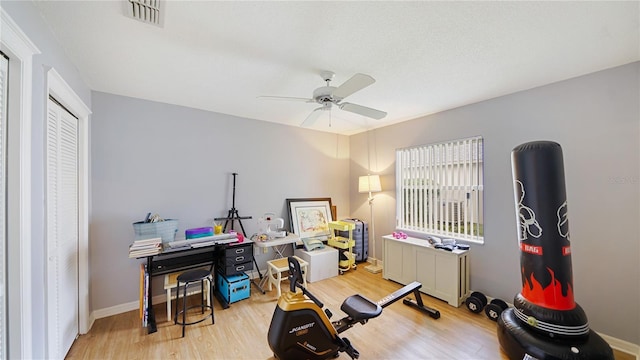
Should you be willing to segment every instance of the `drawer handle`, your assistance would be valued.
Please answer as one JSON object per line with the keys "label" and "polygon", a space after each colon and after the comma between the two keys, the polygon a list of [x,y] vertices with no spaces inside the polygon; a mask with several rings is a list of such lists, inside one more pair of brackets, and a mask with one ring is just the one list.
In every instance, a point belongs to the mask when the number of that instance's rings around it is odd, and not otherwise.
{"label": "drawer handle", "polygon": [[240,271],[244,270],[245,266],[244,265],[236,267],[236,271]]}
{"label": "drawer handle", "polygon": [[235,258],[235,261],[239,262],[245,259],[245,257],[243,256],[239,256]]}
{"label": "drawer handle", "polygon": [[245,249],[243,248],[239,249],[237,249],[235,250],[236,254],[239,254],[244,253]]}

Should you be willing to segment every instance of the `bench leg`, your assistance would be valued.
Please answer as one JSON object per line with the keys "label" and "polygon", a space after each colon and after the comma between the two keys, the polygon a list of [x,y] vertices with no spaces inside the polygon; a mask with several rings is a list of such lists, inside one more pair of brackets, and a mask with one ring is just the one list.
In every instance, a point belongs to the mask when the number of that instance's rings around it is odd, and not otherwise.
{"label": "bench leg", "polygon": [[304,265],[302,269],[303,274],[303,285],[306,289],[307,286],[307,283],[306,276],[308,268],[308,265]]}
{"label": "bench leg", "polygon": [[166,303],[167,311],[167,321],[171,321],[171,295],[172,289],[170,288],[168,288],[166,292],[167,292],[167,305]]}
{"label": "bench leg", "polygon": [[274,276],[272,272],[272,269],[269,265],[267,274],[268,278],[269,291],[272,291],[272,285],[275,280]]}
{"label": "bench leg", "polygon": [[277,297],[280,298],[281,294],[281,286],[280,286],[282,278],[282,274],[283,273],[279,272],[277,274],[277,285],[276,283],[277,289]]}

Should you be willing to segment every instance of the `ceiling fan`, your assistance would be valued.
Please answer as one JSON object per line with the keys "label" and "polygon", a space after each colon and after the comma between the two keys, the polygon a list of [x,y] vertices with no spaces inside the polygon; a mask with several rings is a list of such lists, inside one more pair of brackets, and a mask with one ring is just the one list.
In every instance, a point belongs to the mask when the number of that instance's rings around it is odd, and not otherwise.
{"label": "ceiling fan", "polygon": [[331,79],[332,81],[335,75],[332,71],[322,71],[320,75],[326,83],[326,86],[320,87],[314,90],[311,98],[284,97],[276,96],[260,96],[260,99],[294,101],[301,101],[309,103],[317,103],[321,105],[310,113],[302,123],[301,126],[310,126],[316,121],[323,111],[330,111],[334,105],[343,110],[378,120],[384,118],[387,114],[386,112],[367,107],[360,105],[347,102],[342,102],[342,100],[354,93],[374,83],[375,79],[369,75],[358,73],[354,75],[340,86],[336,87],[330,85]]}

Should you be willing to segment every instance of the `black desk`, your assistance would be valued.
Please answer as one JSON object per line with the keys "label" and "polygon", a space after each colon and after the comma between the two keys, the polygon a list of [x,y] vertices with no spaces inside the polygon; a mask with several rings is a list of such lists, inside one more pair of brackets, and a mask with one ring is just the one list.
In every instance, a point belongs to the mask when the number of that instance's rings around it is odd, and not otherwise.
{"label": "black desk", "polygon": [[[237,242],[233,243],[223,243],[197,248],[187,248],[179,250],[168,250],[156,255],[146,257],[147,265],[147,272],[149,277],[147,293],[147,309],[148,323],[147,328],[149,334],[157,331],[157,327],[152,300],[152,277],[180,271],[184,271],[210,265],[215,265],[221,255],[222,257],[226,250],[235,247],[252,247],[253,243],[248,239],[241,243]],[[228,308],[229,304],[216,290],[214,293],[224,308]],[[251,248],[251,260],[255,262]]]}

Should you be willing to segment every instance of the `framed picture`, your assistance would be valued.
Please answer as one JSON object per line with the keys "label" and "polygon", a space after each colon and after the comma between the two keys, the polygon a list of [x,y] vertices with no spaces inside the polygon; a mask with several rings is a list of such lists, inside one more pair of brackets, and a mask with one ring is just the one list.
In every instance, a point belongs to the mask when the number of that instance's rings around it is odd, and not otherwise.
{"label": "framed picture", "polygon": [[330,235],[330,230],[328,226],[329,221],[333,221],[331,209],[332,207],[331,198],[305,198],[301,199],[288,199],[286,200],[289,211],[289,218],[292,232],[298,235],[301,239],[310,238],[314,238],[322,240],[327,240]]}

